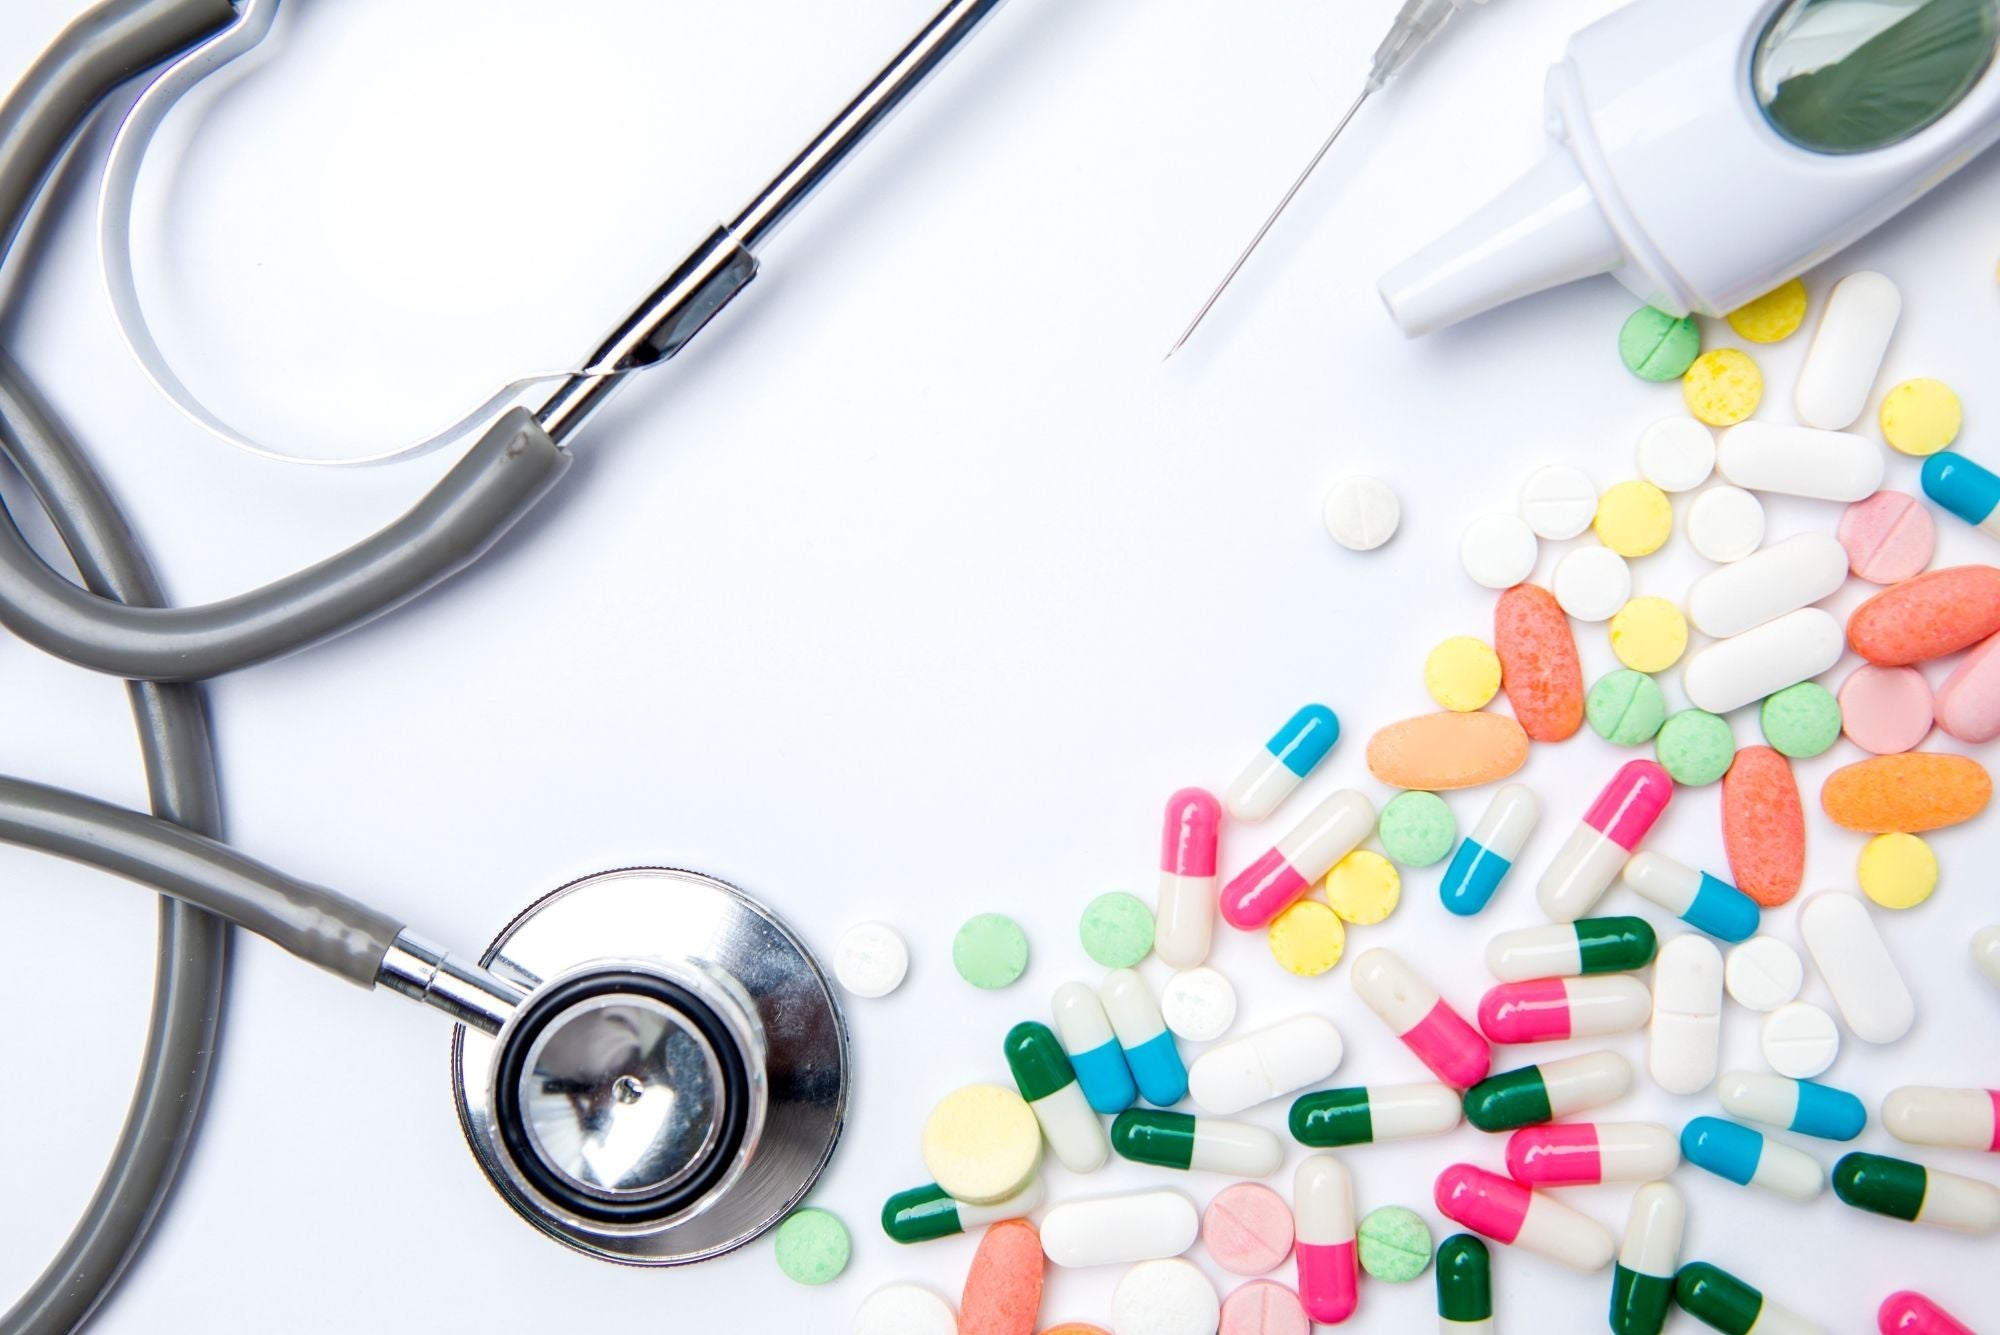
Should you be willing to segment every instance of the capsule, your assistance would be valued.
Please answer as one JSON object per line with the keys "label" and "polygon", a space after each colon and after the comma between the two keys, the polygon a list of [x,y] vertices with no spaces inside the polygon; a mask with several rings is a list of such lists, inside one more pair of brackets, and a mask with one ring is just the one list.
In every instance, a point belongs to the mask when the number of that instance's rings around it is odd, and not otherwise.
{"label": "capsule", "polygon": [[994,1204],[976,1205],[956,1200],[933,1182],[892,1195],[883,1207],[880,1218],[884,1232],[896,1243],[909,1244],[961,1234],[1000,1221],[1025,1217],[1043,1204],[1045,1189],[1039,1176],[1015,1196]]}
{"label": "capsule", "polygon": [[1878,1308],[1877,1321],[1880,1335],[1976,1335],[1972,1329],[1957,1320],[1924,1295],[1906,1290],[1890,1294]]}
{"label": "capsule", "polygon": [[1933,454],[1926,459],[1921,471],[1921,484],[1926,495],[1940,506],[1989,536],[2000,538],[2000,476],[1961,454],[1947,450]]}
{"label": "capsule", "polygon": [[1996,986],[2000,986],[2000,924],[1982,927],[1973,936],[1971,949],[1975,965],[1986,978]]}
{"label": "capsule", "polygon": [[1474,916],[1485,908],[1511,869],[1540,818],[1540,802],[1524,785],[1510,784],[1499,789],[1471,833],[1459,845],[1440,883],[1440,896],[1445,909],[1458,916]]}
{"label": "capsule", "polygon": [[1644,984],[1625,975],[1593,978],[1552,978],[1500,985],[1485,993],[1478,1010],[1478,1025],[1490,1042],[1519,1044],[1628,1033],[1645,1025],[1651,1013],[1652,996]]}
{"label": "capsule", "polygon": [[1461,1233],[1446,1238],[1437,1248],[1435,1270],[1440,1335],[1495,1335],[1491,1289],[1490,1255],[1485,1243],[1474,1235]]}
{"label": "capsule", "polygon": [[1151,1104],[1165,1108],[1181,1101],[1187,1095],[1187,1072],[1171,1033],[1167,1030],[1156,1000],[1143,978],[1130,968],[1111,971],[1100,988],[1101,1002],[1139,1093]]}
{"label": "capsule", "polygon": [[1225,802],[1231,818],[1244,822],[1258,822],[1269,816],[1331,751],[1339,736],[1339,721],[1332,710],[1321,704],[1308,704],[1299,709],[1246,765],[1225,792]]}
{"label": "capsule", "polygon": [[1051,1151],[1066,1169],[1079,1173],[1094,1172],[1108,1160],[1108,1148],[1101,1123],[1091,1107],[1054,1032],[1039,1022],[1024,1022],[1011,1029],[1004,1041],[1004,1053],[1018,1090],[1035,1115]]}
{"label": "capsule", "polygon": [[1257,1032],[1210,1046],[1190,1067],[1188,1079],[1191,1098],[1203,1112],[1227,1116],[1324,1080],[1341,1064],[1344,1042],[1332,1022],[1319,1015],[1301,1014]]}
{"label": "capsule", "polygon": [[1163,826],[1159,887],[1156,904],[1154,949],[1161,959],[1178,971],[1196,967],[1204,961],[1210,949],[1218,881],[1217,862],[1221,807],[1214,796],[1199,787],[1188,787],[1175,792],[1168,801]]}
{"label": "capsule", "polygon": [[1866,1106],[1852,1093],[1815,1082],[1746,1071],[1724,1072],[1717,1084],[1717,1095],[1724,1109],[1735,1117],[1822,1139],[1851,1142],[1867,1126]]}
{"label": "capsule", "polygon": [[1630,1092],[1633,1077],[1630,1064],[1616,1052],[1598,1052],[1519,1068],[1494,1075],[1468,1090],[1464,1098],[1465,1119],[1481,1130],[1492,1132],[1506,1131],[1546,1122],[1608,1104]]}
{"label": "capsule", "polygon": [[1462,1120],[1461,1096],[1455,1089],[1439,1083],[1425,1082],[1401,1085],[1348,1087],[1315,1092],[1300,1097],[1292,1105],[1289,1115],[1290,1134],[1301,1144],[1316,1148],[1330,1148],[1442,1134],[1456,1128]]}
{"label": "capsule", "polygon": [[1492,1240],[1522,1248],[1584,1273],[1599,1271],[1612,1260],[1617,1244],[1607,1228],[1557,1200],[1476,1166],[1462,1163],[1447,1166],[1434,1185],[1434,1202],[1443,1215]]}
{"label": "capsule", "polygon": [[1836,1164],[1832,1176],[1836,1195],[1849,1206],[1903,1220],[1985,1236],[2000,1231],[2000,1188],[1956,1174],[1928,1169],[1922,1164],[1881,1155],[1853,1152],[1842,1157]]}
{"label": "capsule", "polygon": [[1491,939],[1485,955],[1489,972],[1503,983],[1635,971],[1651,963],[1657,951],[1657,936],[1649,923],[1636,916],[1597,917],[1506,932]]}
{"label": "capsule", "polygon": [[1334,1324],[1344,1321],[1355,1311],[1358,1297],[1358,1254],[1351,1178],[1345,1166],[1332,1155],[1309,1156],[1299,1167],[1294,1178],[1295,1246],[1299,1298],[1307,1314],[1316,1322]]}
{"label": "capsule", "polygon": [[1661,1335],[1673,1301],[1675,1278],[1685,1221],[1685,1206],[1678,1192],[1667,1182],[1656,1181],[1640,1188],[1633,1198],[1628,1224],[1614,1270],[1608,1324],[1614,1335]]}
{"label": "capsule", "polygon": [[1537,897],[1546,915],[1557,922],[1570,922],[1587,915],[1669,803],[1674,786],[1666,770],[1654,761],[1641,759],[1628,762],[1620,768],[1587,811],[1582,822],[1540,880]]}
{"label": "capsule", "polygon": [[1485,1078],[1491,1067],[1491,1050],[1478,1032],[1440,998],[1437,992],[1400,958],[1384,948],[1373,948],[1354,960],[1351,979],[1358,995],[1436,1076],[1457,1088],[1468,1088]]}
{"label": "capsule", "polygon": [[1661,952],[1654,973],[1654,1011],[1649,1028],[1648,1070],[1657,1085],[1671,1094],[1692,1094],[1705,1088],[1715,1080],[1718,1069],[1724,966],[1719,949],[1702,937],[1684,933],[1672,939]]}
{"label": "capsule", "polygon": [[1761,921],[1757,903],[1730,883],[1654,852],[1640,852],[1627,861],[1622,874],[1625,884],[1645,898],[1673,913],[1696,929],[1732,944],[1755,935]]}
{"label": "capsule", "polygon": [[1943,1088],[1910,1086],[1894,1089],[1883,1102],[1882,1122],[1891,1135],[1906,1143],[2000,1153],[2000,1090]]}
{"label": "capsule", "polygon": [[1171,1112],[1132,1109],[1119,1115],[1111,1127],[1111,1144],[1120,1156],[1135,1162],[1176,1169],[1217,1172],[1239,1177],[1262,1178],[1279,1169],[1284,1159],[1284,1148],[1276,1136],[1263,1128],[1248,1124]]}
{"label": "capsule", "polygon": [[1061,984],[1052,997],[1054,1026],[1088,1102],[1098,1114],[1115,1115],[1130,1107],[1137,1100],[1137,1089],[1128,1063],[1097,992],[1081,982]]}
{"label": "capsule", "polygon": [[1343,857],[1361,844],[1375,828],[1376,812],[1370,798],[1355,790],[1340,790],[1324,800],[1270,850],[1227,883],[1218,898],[1222,916],[1232,926],[1246,931],[1264,927],[1304,894],[1311,884],[1323,877]]}
{"label": "capsule", "polygon": [[1675,1279],[1675,1300],[1684,1311],[1726,1335],[1826,1335],[1822,1327],[1766,1299],[1759,1291],[1707,1262],[1694,1262],[1682,1267]]}
{"label": "capsule", "polygon": [[1722,1119],[1704,1116],[1690,1120],[1681,1133],[1681,1151],[1688,1162],[1738,1185],[1758,1187],[1795,1201],[1809,1201],[1817,1197],[1825,1186],[1825,1175],[1818,1161],[1797,1149],[1772,1141],[1753,1129]]}
{"label": "capsule", "polygon": [[1535,1188],[1621,1182],[1647,1182],[1667,1176],[1680,1163],[1680,1148],[1670,1129],[1654,1123],[1596,1123],[1584,1122],[1528,1126],[1514,1132],[1507,1143],[1506,1157],[1509,1173],[1517,1182]]}

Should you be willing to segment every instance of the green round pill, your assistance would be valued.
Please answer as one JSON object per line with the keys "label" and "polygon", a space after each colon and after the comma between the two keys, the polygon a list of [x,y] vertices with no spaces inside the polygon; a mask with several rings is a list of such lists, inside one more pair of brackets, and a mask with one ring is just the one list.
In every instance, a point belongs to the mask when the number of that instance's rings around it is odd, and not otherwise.
{"label": "green round pill", "polygon": [[1377,834],[1389,858],[1406,866],[1423,867],[1439,862],[1449,854],[1456,839],[1455,822],[1449,807],[1437,794],[1421,790],[1404,792],[1389,801],[1381,811]]}
{"label": "green round pill", "polygon": [[1085,908],[1080,925],[1081,940],[1086,953],[1098,964],[1114,969],[1135,966],[1151,952],[1155,936],[1155,921],[1151,910],[1134,895],[1124,892],[1110,892],[1095,899]]}
{"label": "green round pill", "polygon": [[1842,716],[1838,701],[1833,692],[1816,682],[1805,681],[1786,688],[1766,698],[1760,710],[1761,728],[1768,743],[1785,756],[1797,759],[1816,757],[1832,747],[1842,733]]}
{"label": "green round pill", "polygon": [[807,1208],[796,1211],[781,1224],[774,1234],[774,1253],[779,1268],[787,1277],[800,1284],[815,1286],[830,1282],[844,1271],[851,1256],[851,1240],[847,1229],[837,1217],[823,1210]]}
{"label": "green round pill", "polygon": [[1652,740],[1658,733],[1666,717],[1666,701],[1661,689],[1651,675],[1631,669],[1620,669],[1604,675],[1592,686],[1586,700],[1586,714],[1591,727],[1604,739],[1618,746],[1638,746]]}
{"label": "green round pill", "polygon": [[960,928],[953,942],[952,955],[955,969],[969,984],[984,989],[1002,989],[1018,979],[1025,970],[1028,956],[1028,941],[1021,927],[1005,915],[988,913],[975,916]]}
{"label": "green round pill", "polygon": [[1371,1277],[1391,1283],[1405,1283],[1415,1280],[1427,1270],[1432,1260],[1432,1237],[1428,1226],[1420,1215],[1404,1207],[1386,1206],[1370,1212],[1360,1223],[1357,1233],[1360,1266]]}
{"label": "green round pill", "polygon": [[1728,770],[1735,755],[1735,738],[1728,722],[1719,716],[1696,709],[1689,709],[1670,716],[1660,728],[1655,744],[1658,761],[1678,784],[1696,786],[1718,782]]}
{"label": "green round pill", "polygon": [[1673,317],[1650,306],[1644,306],[1635,311],[1622,326],[1619,337],[1619,353],[1628,370],[1645,380],[1659,382],[1674,380],[1683,376],[1702,351],[1700,330],[1691,316]]}

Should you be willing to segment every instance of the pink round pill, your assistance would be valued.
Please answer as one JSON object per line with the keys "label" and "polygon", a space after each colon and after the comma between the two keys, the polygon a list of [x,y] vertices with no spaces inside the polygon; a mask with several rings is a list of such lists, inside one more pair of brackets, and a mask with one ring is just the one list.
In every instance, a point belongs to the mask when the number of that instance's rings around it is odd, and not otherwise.
{"label": "pink round pill", "polygon": [[1288,1288],[1270,1280],[1257,1280],[1239,1287],[1222,1303],[1219,1335],[1311,1335],[1311,1324],[1298,1297]]}
{"label": "pink round pill", "polygon": [[1926,507],[1907,493],[1885,490],[1848,506],[1838,525],[1837,538],[1848,553],[1852,574],[1866,581],[1887,585],[1913,578],[1927,567],[1935,550],[1934,524]]}
{"label": "pink round pill", "polygon": [[1838,695],[1844,734],[1864,750],[1883,755],[1907,752],[1923,740],[1933,727],[1933,693],[1925,677],[1912,667],[1883,667],[1870,664],[1856,669],[1841,686]]}
{"label": "pink round pill", "polygon": [[1219,1267],[1236,1275],[1262,1275],[1276,1269],[1291,1254],[1295,1233],[1294,1216],[1283,1198],[1258,1183],[1242,1182],[1218,1192],[1203,1214],[1202,1241]]}

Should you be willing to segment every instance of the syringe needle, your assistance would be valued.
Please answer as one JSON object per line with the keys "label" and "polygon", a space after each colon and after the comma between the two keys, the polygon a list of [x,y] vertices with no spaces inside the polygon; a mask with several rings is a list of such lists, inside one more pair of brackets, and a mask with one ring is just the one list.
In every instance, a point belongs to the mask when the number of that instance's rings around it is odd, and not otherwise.
{"label": "syringe needle", "polygon": [[1210,312],[1320,164],[1377,84],[1372,79],[1341,118],[1302,172],[1267,218],[1225,276],[1163,359],[1169,358],[1189,341],[1203,320]]}

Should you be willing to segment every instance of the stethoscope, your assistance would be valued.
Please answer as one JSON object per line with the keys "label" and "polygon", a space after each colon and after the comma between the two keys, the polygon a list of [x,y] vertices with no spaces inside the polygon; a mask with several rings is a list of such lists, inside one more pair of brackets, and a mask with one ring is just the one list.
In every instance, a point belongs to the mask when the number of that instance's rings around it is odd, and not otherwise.
{"label": "stethoscope", "polygon": [[[116,504],[57,416],[19,369],[0,353],[0,441],[50,515],[84,578],[80,585],[48,566],[0,509],[0,623],[51,655],[129,680],[156,814],[150,816],[24,780],[0,778],[0,839],[98,867],[161,892],[163,909],[155,1013],[138,1090],[112,1164],[77,1229],[43,1277],[0,1323],[2,1332],[68,1330],[85,1320],[127,1262],[156,1215],[195,1126],[220,1012],[227,923],[242,927],[357,985],[388,988],[453,1019],[452,1084],[460,1123],[477,1162],[508,1205],[545,1234],[592,1256],[651,1266],[695,1261],[736,1248],[780,1220],[816,1182],[840,1135],[850,1082],[846,1030],[834,992],[809,948],[771,911],[735,887],[692,871],[644,866],[604,872],[552,890],[507,924],[474,964],[455,958],[375,908],[268,867],[222,843],[204,700],[195,683],[338,635],[424,592],[474,561],[559,480],[571,461],[566,444],[633,372],[669,360],[757,274],[759,248],[979,25],[1001,0],[951,0],[732,221],[707,236],[577,367],[558,374],[540,408],[507,407],[408,514],[348,550],[267,586],[201,607],[168,607]],[[0,256],[8,252],[39,192],[94,109],[130,77],[166,63],[119,132],[106,182],[107,236],[120,235],[143,150],[174,98],[262,38],[277,0],[103,0],[61,34],[0,106]],[[108,267],[114,304],[150,375],[192,416],[202,413],[145,330],[128,264]]]}

